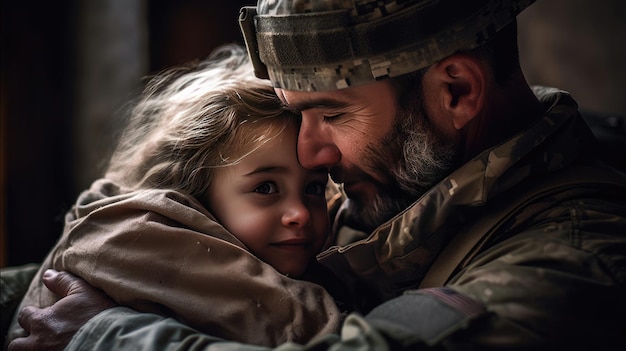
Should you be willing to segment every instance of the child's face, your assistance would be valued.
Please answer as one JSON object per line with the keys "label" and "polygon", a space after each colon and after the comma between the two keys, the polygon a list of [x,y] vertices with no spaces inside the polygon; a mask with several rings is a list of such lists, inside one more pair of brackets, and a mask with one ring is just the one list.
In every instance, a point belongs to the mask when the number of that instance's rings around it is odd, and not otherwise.
{"label": "child's face", "polygon": [[278,137],[273,139],[235,165],[217,169],[209,193],[209,202],[213,213],[219,222],[249,248],[252,253],[282,273],[296,277],[302,274],[311,260],[321,249],[328,235],[329,223],[325,198],[325,188],[328,178],[326,170],[312,171],[304,168],[298,163],[296,155],[297,127],[289,127]]}

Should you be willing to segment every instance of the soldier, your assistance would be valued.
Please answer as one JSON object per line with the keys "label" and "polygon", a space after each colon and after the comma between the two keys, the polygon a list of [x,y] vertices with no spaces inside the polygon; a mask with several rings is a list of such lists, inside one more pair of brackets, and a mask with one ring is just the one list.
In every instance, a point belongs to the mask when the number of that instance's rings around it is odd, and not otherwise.
{"label": "soldier", "polygon": [[[340,335],[328,335],[304,345],[284,344],[280,350],[363,349],[613,349],[626,341],[624,292],[626,276],[626,177],[598,160],[593,135],[578,112],[576,102],[563,90],[528,86],[518,62],[515,17],[534,1],[478,0],[365,1],[349,0],[259,0],[257,7],[243,8],[240,20],[256,76],[269,78],[285,107],[302,115],[297,149],[300,162],[307,168],[326,168],[346,196],[334,224],[337,245],[317,256],[320,261],[349,283],[360,311],[347,316]],[[172,320],[118,308],[107,309],[84,324],[67,348],[131,349],[141,345],[147,349],[173,348],[259,350],[253,345],[241,345],[203,335]],[[73,318],[74,330],[41,321],[52,315],[72,324],[61,305],[22,314],[21,323],[34,332],[30,342],[52,330],[73,332],[95,312]],[[68,297],[67,306],[91,306],[87,300],[103,298],[70,276],[58,273],[49,285],[62,296],[72,283],[86,290]]]}

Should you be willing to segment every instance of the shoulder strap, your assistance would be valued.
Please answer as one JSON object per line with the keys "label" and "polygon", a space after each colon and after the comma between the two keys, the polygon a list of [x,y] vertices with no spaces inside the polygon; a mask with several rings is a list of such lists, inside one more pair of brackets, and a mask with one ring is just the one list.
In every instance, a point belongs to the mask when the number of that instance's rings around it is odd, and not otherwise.
{"label": "shoulder strap", "polygon": [[505,199],[488,205],[480,219],[476,221],[457,235],[453,236],[451,240],[434,261],[421,283],[419,288],[441,287],[451,278],[457,267],[463,263],[466,263],[474,257],[502,224],[506,222],[522,208],[542,198],[568,189],[586,186],[607,186],[619,189],[626,190],[626,179],[619,174],[602,169],[587,167],[577,167],[564,172],[556,173],[537,183],[525,188],[525,192],[507,195]]}

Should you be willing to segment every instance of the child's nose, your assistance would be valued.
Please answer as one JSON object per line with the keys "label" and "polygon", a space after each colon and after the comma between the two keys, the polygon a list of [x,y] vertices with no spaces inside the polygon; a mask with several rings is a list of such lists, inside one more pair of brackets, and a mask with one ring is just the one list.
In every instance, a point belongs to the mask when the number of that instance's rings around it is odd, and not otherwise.
{"label": "child's nose", "polygon": [[288,226],[304,227],[304,226],[308,225],[311,220],[311,215],[310,211],[306,205],[301,201],[294,201],[289,204],[286,210],[283,215],[282,219],[283,225]]}

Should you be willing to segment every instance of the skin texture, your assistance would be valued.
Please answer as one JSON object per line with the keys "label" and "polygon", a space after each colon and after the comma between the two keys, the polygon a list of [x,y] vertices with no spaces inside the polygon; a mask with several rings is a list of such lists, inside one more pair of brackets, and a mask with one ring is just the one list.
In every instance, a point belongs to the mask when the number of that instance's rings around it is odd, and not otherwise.
{"label": "skin texture", "polygon": [[212,211],[220,223],[249,248],[253,254],[271,265],[281,273],[296,277],[301,275],[314,257],[321,249],[328,235],[329,223],[325,199],[325,187],[328,180],[327,173],[322,170],[313,171],[303,168],[298,162],[295,149],[286,145],[295,145],[297,133],[296,126],[292,125],[278,137],[272,139],[237,164],[217,169],[209,191],[209,203]]}

